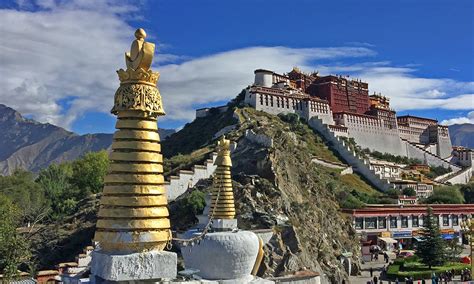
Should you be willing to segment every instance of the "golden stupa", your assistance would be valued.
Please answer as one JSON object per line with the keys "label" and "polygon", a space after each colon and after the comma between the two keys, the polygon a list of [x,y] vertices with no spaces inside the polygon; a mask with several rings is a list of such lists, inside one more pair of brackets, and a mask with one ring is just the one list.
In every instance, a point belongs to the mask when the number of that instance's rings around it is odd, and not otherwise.
{"label": "golden stupa", "polygon": [[146,34],[143,29],[138,29],[135,33],[136,40],[133,41],[130,53],[125,54],[127,69],[117,71],[120,81],[120,86],[115,94],[114,106],[111,112],[117,116],[116,131],[113,138],[112,151],[109,157],[110,164],[101,200],[94,240],[98,242],[104,251],[125,252],[139,252],[149,250],[163,250],[171,238],[170,224],[168,216],[167,201],[163,175],[163,162],[157,125],[157,116],[165,115],[162,105],[161,97],[157,87],[159,73],[150,69],[154,54],[155,44],[144,41]]}
{"label": "golden stupa", "polygon": [[232,188],[231,171],[232,163],[230,155],[230,140],[226,140],[224,136],[218,141],[218,155],[215,162],[217,166],[215,173],[214,182],[211,197],[211,206],[209,211],[209,215],[216,219],[235,219],[235,210],[233,190]]}

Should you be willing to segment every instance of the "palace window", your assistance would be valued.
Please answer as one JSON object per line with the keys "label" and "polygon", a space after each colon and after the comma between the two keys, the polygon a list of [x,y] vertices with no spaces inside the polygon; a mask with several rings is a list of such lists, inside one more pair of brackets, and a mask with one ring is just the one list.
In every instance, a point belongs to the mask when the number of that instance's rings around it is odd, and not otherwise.
{"label": "palace window", "polygon": [[412,227],[419,227],[419,217],[417,216],[412,216]]}
{"label": "palace window", "polygon": [[358,217],[360,218],[355,218],[355,228],[358,229],[363,229],[363,218]]}
{"label": "palace window", "polygon": [[385,229],[386,227],[386,218],[384,217],[378,217],[378,228],[381,229]]}
{"label": "palace window", "polygon": [[390,228],[397,228],[397,217],[390,217]]}
{"label": "palace window", "polygon": [[443,226],[449,226],[449,215],[444,215],[442,216],[443,222]]}
{"label": "palace window", "polygon": [[401,219],[401,227],[403,228],[407,228],[408,226],[408,216],[402,216]]}
{"label": "palace window", "polygon": [[373,229],[377,228],[377,218],[375,217],[371,217],[369,218],[365,218],[365,228],[368,229]]}
{"label": "palace window", "polygon": [[458,226],[459,224],[459,222],[458,215],[453,215],[452,218],[452,225],[454,226]]}

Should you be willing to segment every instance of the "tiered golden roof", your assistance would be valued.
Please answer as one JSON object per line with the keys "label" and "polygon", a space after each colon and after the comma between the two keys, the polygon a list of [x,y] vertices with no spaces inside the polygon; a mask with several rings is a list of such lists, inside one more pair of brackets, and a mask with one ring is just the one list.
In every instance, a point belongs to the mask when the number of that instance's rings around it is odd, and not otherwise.
{"label": "tiered golden roof", "polygon": [[235,219],[235,211],[234,198],[232,186],[231,173],[230,169],[232,165],[230,154],[230,141],[222,137],[218,143],[218,155],[215,162],[217,166],[214,179],[213,189],[211,195],[211,201],[210,216],[213,212],[214,219]]}
{"label": "tiered golden roof", "polygon": [[146,33],[141,28],[135,32],[136,40],[132,42],[131,52],[126,54],[127,71],[117,70],[121,84],[115,95],[115,102],[112,112],[118,116],[110,157],[110,164],[100,204],[95,239],[104,251],[129,252],[138,252],[146,250],[163,250],[171,238],[169,216],[167,206],[167,197],[164,184],[161,148],[157,125],[157,116],[164,115],[160,96],[156,83],[159,77],[159,73],[150,70],[155,48],[154,44],[145,42]]}

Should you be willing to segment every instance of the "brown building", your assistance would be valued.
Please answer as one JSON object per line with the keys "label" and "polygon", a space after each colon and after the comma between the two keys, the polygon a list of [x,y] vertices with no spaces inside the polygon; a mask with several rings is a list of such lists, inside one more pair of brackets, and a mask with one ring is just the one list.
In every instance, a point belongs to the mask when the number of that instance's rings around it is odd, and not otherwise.
{"label": "brown building", "polygon": [[315,96],[328,101],[331,108],[334,113],[339,112],[348,112],[360,114],[366,113],[369,109],[368,83],[355,80],[348,80],[347,78],[330,75],[331,76],[318,77],[312,82],[307,91],[310,95]]}
{"label": "brown building", "polygon": [[410,165],[410,167],[409,168],[413,170],[419,171],[421,173],[426,174],[430,172],[430,167],[428,165],[424,164],[413,164],[415,165]]}
{"label": "brown building", "polygon": [[59,271],[57,270],[42,270],[37,273],[36,280],[38,284],[52,284],[59,283]]}
{"label": "brown building", "polygon": [[299,68],[295,67],[286,75],[288,76],[290,80],[294,82],[296,87],[300,89],[304,92],[307,93],[307,89],[309,88],[313,81],[319,78],[318,72],[309,73],[305,73],[300,70]]}

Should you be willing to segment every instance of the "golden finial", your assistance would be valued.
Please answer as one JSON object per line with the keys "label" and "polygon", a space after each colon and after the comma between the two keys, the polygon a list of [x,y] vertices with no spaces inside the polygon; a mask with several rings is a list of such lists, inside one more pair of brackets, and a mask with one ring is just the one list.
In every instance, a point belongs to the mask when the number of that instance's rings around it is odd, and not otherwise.
{"label": "golden finial", "polygon": [[223,135],[218,142],[217,147],[218,145],[218,156],[215,163],[217,165],[230,166],[228,167],[232,166],[232,164],[230,156],[230,140],[226,139]]}
{"label": "golden finial", "polygon": [[126,64],[127,68],[134,69],[132,70],[137,70],[140,68],[146,71],[150,69],[154,54],[155,44],[143,41],[146,37],[146,32],[141,27],[135,31],[136,40],[133,41],[131,47],[130,52],[125,53]]}

